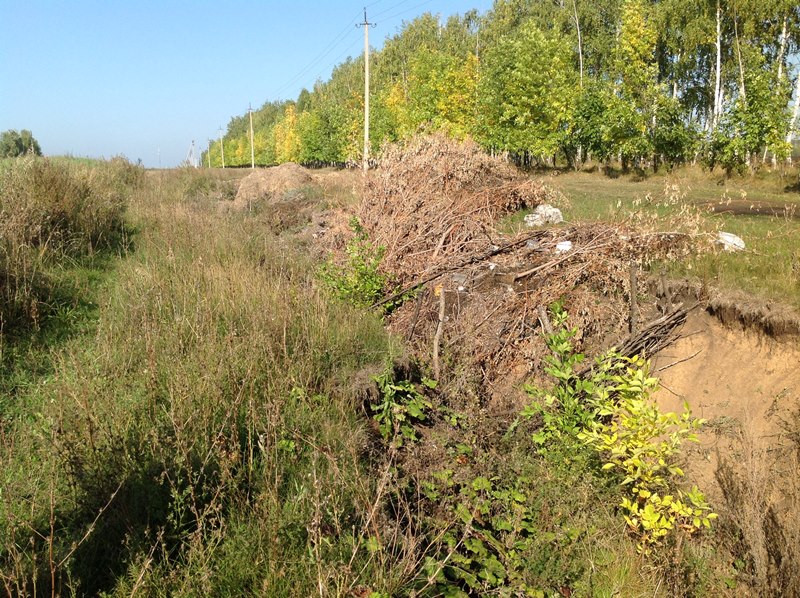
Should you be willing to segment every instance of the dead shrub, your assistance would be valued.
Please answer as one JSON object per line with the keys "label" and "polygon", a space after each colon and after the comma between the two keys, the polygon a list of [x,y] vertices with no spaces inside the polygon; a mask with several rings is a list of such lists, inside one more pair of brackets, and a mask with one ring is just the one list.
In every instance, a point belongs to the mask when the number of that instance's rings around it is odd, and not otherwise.
{"label": "dead shrub", "polygon": [[761,595],[800,596],[800,526],[793,514],[797,512],[797,502],[800,498],[800,487],[797,482],[800,466],[795,448],[788,445],[777,447],[759,443],[751,434],[742,432],[730,458],[720,458],[716,473],[724,501],[721,509],[723,528],[728,534],[733,551],[745,565],[739,575]]}
{"label": "dead shrub", "polygon": [[483,249],[494,234],[494,225],[499,217],[527,206],[533,207],[552,197],[553,193],[542,182],[526,177],[498,158],[492,158],[471,141],[460,142],[440,134],[412,139],[407,145],[389,145],[384,148],[377,173],[367,179],[358,216],[375,243],[386,247],[383,268],[394,275],[399,284],[405,284],[423,272],[433,270],[459,256]]}
{"label": "dead shrub", "polygon": [[509,389],[538,370],[546,349],[540,335],[539,308],[563,298],[581,335],[581,350],[604,348],[628,332],[630,299],[647,293],[643,275],[631,290],[631,263],[638,269],[656,259],[685,255],[694,247],[692,235],[674,232],[662,233],[640,222],[562,226],[507,235],[495,229],[499,217],[558,198],[545,184],[484,153],[476,144],[436,135],[412,139],[408,144],[385,146],[377,172],[366,180],[358,216],[372,243],[385,249],[381,269],[397,290],[388,303],[416,297],[400,306],[387,320],[391,330],[409,340],[418,358],[433,365],[460,396],[473,396],[480,400],[494,396],[508,401]]}

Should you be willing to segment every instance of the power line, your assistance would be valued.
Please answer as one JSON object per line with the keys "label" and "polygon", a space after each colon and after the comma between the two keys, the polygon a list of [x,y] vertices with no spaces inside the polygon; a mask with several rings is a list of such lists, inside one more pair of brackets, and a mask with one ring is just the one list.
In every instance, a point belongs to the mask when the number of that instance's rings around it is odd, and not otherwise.
{"label": "power line", "polygon": [[401,0],[401,1],[388,8],[385,9],[373,15],[373,18],[379,17],[387,13],[397,9],[398,7],[411,1],[412,0]]}
{"label": "power line", "polygon": [[302,69],[295,74],[290,80],[274,92],[273,96],[277,98],[284,92],[291,87],[337,47],[347,36],[352,29],[353,24],[357,23],[357,17],[350,20],[350,21],[321,52],[321,53]]}
{"label": "power line", "polygon": [[384,18],[384,20],[389,20],[408,13],[413,11],[421,7],[431,3],[434,0],[427,0],[409,8]]}

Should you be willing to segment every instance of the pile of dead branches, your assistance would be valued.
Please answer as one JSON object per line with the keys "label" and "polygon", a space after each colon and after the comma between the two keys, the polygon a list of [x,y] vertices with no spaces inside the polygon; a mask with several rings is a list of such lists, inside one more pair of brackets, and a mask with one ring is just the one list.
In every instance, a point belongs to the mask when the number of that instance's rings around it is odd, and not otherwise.
{"label": "pile of dead branches", "polygon": [[388,145],[380,156],[380,169],[365,183],[364,198],[358,216],[373,241],[385,248],[383,266],[401,286],[428,272],[484,249],[495,238],[494,227],[499,217],[524,207],[532,207],[544,202],[554,195],[542,182],[529,178],[501,160],[487,155],[473,141],[459,142],[440,134],[416,138],[405,145]]}
{"label": "pile of dead branches", "polygon": [[672,260],[693,251],[694,239],[690,234],[659,231],[642,222],[563,225],[506,235],[496,230],[497,219],[524,206],[534,206],[552,197],[547,187],[482,152],[476,145],[433,136],[384,149],[380,168],[366,182],[358,217],[371,242],[386,248],[381,266],[394,287],[379,304],[402,304],[385,319],[391,331],[405,338],[416,357],[428,364],[452,396],[475,397],[479,402],[503,400],[519,391],[521,382],[543,372],[542,359],[549,353],[542,336],[547,330],[545,309],[557,299],[563,302],[578,333],[576,349],[593,356],[613,345],[651,351],[662,344],[682,318],[668,317],[661,326],[647,327],[661,316],[656,301],[647,299],[648,285],[642,268],[654,260]]}
{"label": "pile of dead branches", "polygon": [[[447,355],[449,361],[468,365],[477,378],[461,381],[492,396],[507,394],[508,388],[542,370],[542,360],[548,352],[542,337],[547,325],[542,318],[543,309],[558,300],[564,301],[570,316],[570,324],[578,329],[577,348],[592,355],[615,344],[622,349],[640,322],[646,328],[646,323],[658,315],[652,302],[639,300],[647,294],[645,276],[637,276],[642,264],[650,260],[691,250],[691,239],[674,233],[641,232],[618,224],[589,224],[576,226],[538,230],[503,239],[500,246],[484,242],[483,250],[443,264],[399,290],[397,294],[416,291],[416,300],[407,302],[389,318],[390,328],[407,339],[415,352],[441,370],[439,355]],[[643,347],[652,348],[660,339],[646,335],[640,341]],[[658,332],[668,335],[674,327],[661,327]]]}

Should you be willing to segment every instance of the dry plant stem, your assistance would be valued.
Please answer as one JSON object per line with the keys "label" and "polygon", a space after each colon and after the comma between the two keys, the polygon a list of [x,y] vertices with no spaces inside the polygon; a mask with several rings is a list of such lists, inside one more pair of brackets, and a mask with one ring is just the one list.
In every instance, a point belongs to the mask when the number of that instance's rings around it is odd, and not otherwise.
{"label": "dry plant stem", "polygon": [[119,484],[106,503],[99,511],[87,530],[80,540],[80,541],[73,545],[71,549],[63,559],[56,565],[60,568],[66,563],[77,550],[89,537],[94,530],[98,521],[103,514],[109,507],[122,487],[124,480]]}
{"label": "dry plant stem", "polygon": [[390,302],[401,298],[408,293],[438,278],[443,275],[469,265],[481,262],[492,257],[509,251],[522,246],[531,240],[544,236],[547,231],[537,231],[500,247],[496,247],[482,254],[470,256],[450,266],[438,270],[407,286],[392,295],[388,296],[373,304],[370,308],[375,308]]}
{"label": "dry plant stem", "polygon": [[632,260],[630,264],[630,301],[629,330],[632,335],[638,332],[638,287],[638,266],[635,261]]}
{"label": "dry plant stem", "polygon": [[[389,457],[383,474],[380,480],[375,497],[370,506],[367,517],[362,526],[362,533],[369,533],[369,529],[373,524],[373,519],[381,504],[388,485],[392,477],[392,472],[396,450],[393,446],[389,451]],[[369,559],[365,563],[358,575],[354,576],[345,594],[350,595],[357,582],[361,577],[372,559],[374,555],[370,555]],[[348,571],[355,560],[360,546],[360,542],[354,541],[354,544],[350,559],[347,565]],[[379,530],[375,529],[375,535],[379,537]]]}
{"label": "dry plant stem", "polygon": [[440,346],[445,316],[446,303],[445,300],[445,291],[443,287],[439,294],[439,309],[437,326],[434,338],[433,349],[433,361],[434,375],[436,380],[439,380],[441,375],[440,358]]}
{"label": "dry plant stem", "polygon": [[130,593],[129,598],[133,598],[142,586],[146,574],[152,564],[154,552],[159,544],[159,539],[152,546],[137,578]]}
{"label": "dry plant stem", "polygon": [[657,369],[654,373],[660,372],[680,364],[688,361],[692,359],[701,353],[702,348],[691,355],[668,364]]}

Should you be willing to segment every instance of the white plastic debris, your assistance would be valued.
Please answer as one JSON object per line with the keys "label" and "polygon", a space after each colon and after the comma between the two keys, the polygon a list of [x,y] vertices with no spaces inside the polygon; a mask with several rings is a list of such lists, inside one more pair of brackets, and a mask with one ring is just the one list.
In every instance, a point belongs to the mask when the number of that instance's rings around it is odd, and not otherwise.
{"label": "white plastic debris", "polygon": [[497,268],[497,264],[490,262],[488,266],[490,271],[493,271]]}
{"label": "white plastic debris", "polygon": [[564,221],[563,215],[559,209],[547,204],[538,205],[533,212],[525,216],[524,220],[526,225],[530,227],[542,226],[548,224],[557,224]]}
{"label": "white plastic debris", "polygon": [[563,253],[572,250],[573,244],[571,241],[563,241],[556,244],[555,253]]}
{"label": "white plastic debris", "polygon": [[718,232],[717,244],[721,245],[724,251],[731,252],[743,251],[745,248],[745,242],[739,237],[731,233],[723,232]]}

